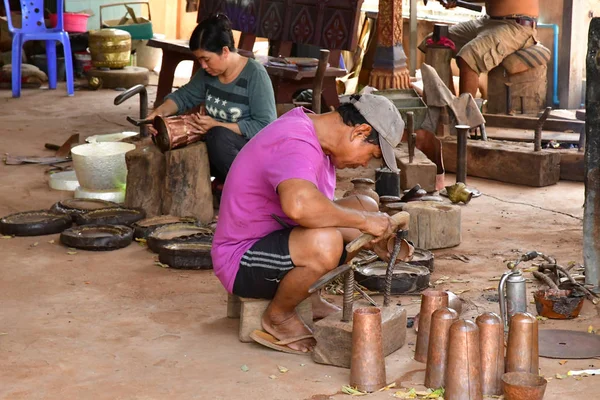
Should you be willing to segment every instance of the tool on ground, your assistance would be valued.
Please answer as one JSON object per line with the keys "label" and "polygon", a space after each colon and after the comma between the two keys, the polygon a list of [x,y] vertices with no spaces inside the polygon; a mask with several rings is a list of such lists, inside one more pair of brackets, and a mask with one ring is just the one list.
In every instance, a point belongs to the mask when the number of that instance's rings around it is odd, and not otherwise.
{"label": "tool on ground", "polygon": [[490,396],[497,396],[503,394],[502,377],[505,371],[504,348],[504,332],[501,318],[496,314],[491,312],[487,312],[477,317],[476,322],[479,329],[481,366],[482,389],[483,395]]}
{"label": "tool on ground", "polygon": [[558,359],[587,359],[596,357],[600,357],[600,335],[591,334],[586,331],[560,330],[553,329],[549,330],[539,330],[539,355],[542,357]]}
{"label": "tool on ground", "polygon": [[[464,8],[474,11],[479,12],[481,12],[483,8],[481,6],[469,3],[469,2],[458,0],[456,3],[458,8],[459,7]],[[447,1],[443,0],[439,0],[439,1],[442,5],[446,5]],[[427,5],[428,1],[429,0],[424,0],[424,4]]]}
{"label": "tool on ground", "polygon": [[504,400],[542,400],[546,389],[547,381],[544,377],[540,376],[537,372],[535,373],[511,372],[504,374],[502,378],[504,390]]}
{"label": "tool on ground", "polygon": [[350,385],[361,391],[368,392],[374,392],[386,386],[386,376],[382,337],[382,328],[381,309],[374,307],[356,309],[353,315],[352,338],[352,356],[350,376]]}
{"label": "tool on ground", "polygon": [[523,311],[523,313],[516,313],[510,320],[510,327],[508,337],[506,356],[506,372],[528,372],[534,374],[538,374],[539,363],[538,324],[538,320],[532,315]]}
{"label": "tool on ground", "polygon": [[146,124],[153,122],[151,120],[146,123],[146,118],[148,114],[148,98],[147,91],[144,85],[138,84],[128,89],[119,95],[114,99],[114,104],[119,105],[128,99],[139,93],[139,116],[141,120],[137,121],[127,116],[127,120],[132,123],[136,126],[140,127],[140,137],[144,138],[148,136],[148,130]]}
{"label": "tool on ground", "polygon": [[61,158],[65,158],[70,157],[71,148],[79,143],[79,138],[80,138],[79,134],[73,134],[60,146],[54,144],[48,143],[45,144],[45,148],[52,150],[56,150],[55,156]]}
{"label": "tool on ground", "polygon": [[534,133],[534,151],[541,151],[542,147],[542,132],[543,126],[549,115],[552,109],[551,107],[547,107],[539,119],[536,126]]}
{"label": "tool on ground", "polygon": [[476,324],[469,320],[458,320],[450,326],[449,341],[448,360],[445,378],[445,391],[444,398],[450,400],[483,400],[481,376],[481,367],[479,330]]}
{"label": "tool on ground", "polygon": [[445,377],[447,361],[449,337],[450,328],[453,323],[458,320],[459,316],[457,312],[450,308],[442,308],[437,310],[433,313],[431,318],[430,337],[425,377],[424,385],[428,388],[439,388],[445,386]]}
{"label": "tool on ground", "polygon": [[448,307],[448,294],[444,291],[427,290],[421,294],[421,305],[419,315],[419,328],[417,336],[414,359],[419,362],[426,363],[427,361],[429,346],[431,321],[432,315],[436,310]]}

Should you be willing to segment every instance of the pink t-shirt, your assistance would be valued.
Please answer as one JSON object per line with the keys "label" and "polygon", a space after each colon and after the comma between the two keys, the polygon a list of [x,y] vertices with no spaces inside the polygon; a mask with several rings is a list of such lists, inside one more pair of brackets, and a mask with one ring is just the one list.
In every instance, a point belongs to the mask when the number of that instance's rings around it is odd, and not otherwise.
{"label": "pink t-shirt", "polygon": [[335,168],[320,146],[313,124],[306,114],[303,108],[298,107],[287,113],[267,126],[248,142],[237,156],[229,172],[224,186],[216,232],[213,240],[212,255],[214,271],[226,289],[231,293],[242,255],[260,239],[272,232],[283,228],[270,214],[275,214],[292,226],[299,225],[284,215],[276,189],[281,182],[290,179],[302,179],[312,182],[328,199],[333,199],[336,181]]}

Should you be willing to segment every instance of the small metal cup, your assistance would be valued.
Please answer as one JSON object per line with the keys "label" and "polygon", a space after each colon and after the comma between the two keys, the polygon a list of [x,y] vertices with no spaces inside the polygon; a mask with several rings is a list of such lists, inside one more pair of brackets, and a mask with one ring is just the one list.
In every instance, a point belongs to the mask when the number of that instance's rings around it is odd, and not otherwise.
{"label": "small metal cup", "polygon": [[422,293],[421,300],[421,305],[419,317],[419,327],[417,337],[414,359],[419,362],[426,363],[427,359],[429,344],[431,317],[434,312],[438,309],[448,307],[448,292],[428,290]]}
{"label": "small metal cup", "polygon": [[353,314],[352,349],[350,379],[350,385],[362,391],[369,392],[374,392],[386,386],[386,379],[385,362],[383,350],[381,316],[381,310],[375,307],[357,308]]}

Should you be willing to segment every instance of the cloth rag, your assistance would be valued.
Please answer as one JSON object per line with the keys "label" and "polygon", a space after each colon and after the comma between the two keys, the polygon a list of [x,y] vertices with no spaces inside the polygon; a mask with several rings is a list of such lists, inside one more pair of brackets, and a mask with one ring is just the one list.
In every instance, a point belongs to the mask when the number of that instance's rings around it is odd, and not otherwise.
{"label": "cloth rag", "polygon": [[457,97],[454,95],[441,79],[433,67],[423,63],[421,67],[421,71],[423,82],[423,92],[427,103],[428,109],[425,119],[421,128],[431,132],[436,132],[441,111],[445,107],[450,108],[451,128],[451,132],[456,135],[455,125],[467,125],[472,128],[477,127],[486,122],[483,116],[471,94],[465,93]]}

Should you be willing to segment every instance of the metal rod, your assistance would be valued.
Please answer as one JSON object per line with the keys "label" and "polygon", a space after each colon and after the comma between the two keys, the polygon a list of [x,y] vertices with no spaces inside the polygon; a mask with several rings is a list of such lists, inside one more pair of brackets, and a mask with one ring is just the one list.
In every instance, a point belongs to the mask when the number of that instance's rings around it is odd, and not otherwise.
{"label": "metal rod", "polygon": [[466,125],[456,125],[457,133],[457,155],[456,178],[456,182],[462,182],[466,184],[467,170],[467,137],[468,131],[470,127]]}
{"label": "metal rod", "polygon": [[486,131],[485,124],[481,124],[480,127],[481,137],[483,141],[487,141],[488,140]]}
{"label": "metal rod", "polygon": [[512,106],[511,87],[512,83],[505,83],[506,91],[506,114],[508,115],[512,115]]}
{"label": "metal rod", "polygon": [[586,122],[585,126],[586,132],[585,157],[585,200],[583,224],[583,254],[585,270],[585,283],[591,285],[594,292],[600,292],[600,236],[597,232],[600,228],[600,181],[599,176],[600,172],[600,99],[597,95],[600,91],[600,66],[598,62],[600,55],[600,18],[593,18],[590,24],[588,44],[586,82]]}
{"label": "metal rod", "polygon": [[537,151],[541,151],[542,147],[542,134],[543,126],[549,115],[552,109],[551,107],[547,107],[539,119],[536,125],[536,127],[534,135],[534,151],[539,152]]}
{"label": "metal rod", "polygon": [[354,270],[350,268],[347,272],[344,277],[344,290],[343,301],[342,322],[348,322],[352,320],[354,291],[355,287]]}
{"label": "metal rod", "polygon": [[[148,95],[145,86],[140,84],[141,85],[136,85],[128,89],[124,92],[117,96],[114,100],[114,105],[119,105],[128,99],[139,93],[140,120],[145,120],[147,116],[148,112]],[[148,128],[145,123],[140,125],[138,125],[140,129],[140,135],[142,138],[148,136]]]}
{"label": "metal rod", "polygon": [[410,44],[409,55],[409,70],[410,76],[414,77],[416,72],[417,62],[417,45],[418,47],[417,38],[417,0],[410,0],[410,17],[409,21],[410,33],[409,40]]}
{"label": "metal rod", "polygon": [[396,234],[393,250],[388,265],[386,272],[385,284],[384,291],[384,301],[383,306],[385,307],[389,306],[391,299],[391,288],[392,284],[393,272],[395,265],[396,260],[400,250],[402,243],[402,238],[404,235],[404,231],[400,230]]}
{"label": "metal rod", "polygon": [[360,295],[364,298],[373,306],[378,307],[378,304],[362,289],[359,285],[355,285],[355,290],[359,292]]}
{"label": "metal rod", "polygon": [[407,112],[407,123],[408,135],[407,139],[408,143],[409,163],[413,163],[414,156],[415,152],[415,145],[414,128],[414,113],[412,112]]}

